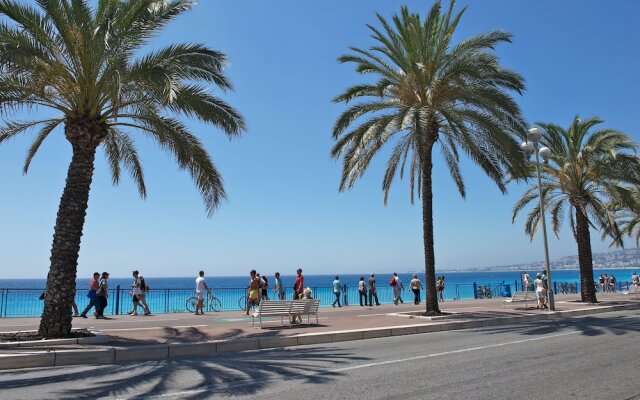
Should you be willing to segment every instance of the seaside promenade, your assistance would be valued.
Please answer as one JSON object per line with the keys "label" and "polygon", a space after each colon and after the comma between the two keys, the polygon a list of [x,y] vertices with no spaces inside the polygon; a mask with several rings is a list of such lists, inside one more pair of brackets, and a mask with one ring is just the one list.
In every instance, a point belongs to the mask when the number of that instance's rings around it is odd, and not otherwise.
{"label": "seaside promenade", "polygon": [[[450,313],[449,317],[428,319],[411,317],[401,313],[424,310],[424,305],[405,304],[368,307],[352,306],[337,308],[320,308],[318,326],[313,315],[309,325],[305,316],[301,325],[283,326],[279,317],[267,318],[262,330],[257,322],[253,327],[251,317],[239,311],[210,313],[200,316],[185,313],[142,316],[119,315],[106,320],[76,318],[73,322],[74,329],[86,328],[100,333],[83,345],[72,339],[50,342],[23,343],[19,346],[8,343],[0,343],[0,369],[7,369],[82,364],[109,364],[206,355],[241,351],[337,342],[455,330],[518,324],[538,323],[542,326],[554,320],[582,315],[616,311],[640,309],[640,300],[618,293],[599,294],[600,303],[593,305],[578,302],[579,295],[557,295],[555,312],[537,310],[534,303],[525,308],[522,303],[516,308],[500,299],[465,300],[440,303],[441,310]],[[1,318],[0,332],[11,332],[37,330],[39,318]]]}

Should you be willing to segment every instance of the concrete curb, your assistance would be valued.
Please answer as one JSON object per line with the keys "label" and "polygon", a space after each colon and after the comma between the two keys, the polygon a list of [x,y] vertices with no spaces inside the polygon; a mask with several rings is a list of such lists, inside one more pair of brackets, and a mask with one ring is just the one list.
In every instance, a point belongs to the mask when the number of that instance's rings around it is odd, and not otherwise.
{"label": "concrete curb", "polygon": [[[59,366],[83,364],[109,364],[126,361],[144,361],[254,350],[370,339],[384,337],[407,335],[453,330],[472,329],[493,326],[498,326],[616,311],[640,309],[640,304],[627,304],[625,305],[597,306],[576,310],[508,317],[502,317],[469,321],[452,321],[389,327],[302,334],[285,337],[268,337],[233,340],[224,340],[190,343],[177,343],[128,347],[108,347],[74,350],[27,351],[23,353],[0,355],[0,370],[26,368]],[[99,344],[108,342],[108,336],[98,333],[96,337],[50,341],[45,345],[76,344]],[[27,346],[35,346],[31,343]]]}
{"label": "concrete curb", "polygon": [[43,340],[32,341],[8,342],[0,343],[0,349],[13,348],[49,347],[54,346],[79,344],[83,345],[90,344],[101,344],[108,343],[109,337],[100,331],[94,330],[90,330],[95,336],[76,338],[63,339]]}

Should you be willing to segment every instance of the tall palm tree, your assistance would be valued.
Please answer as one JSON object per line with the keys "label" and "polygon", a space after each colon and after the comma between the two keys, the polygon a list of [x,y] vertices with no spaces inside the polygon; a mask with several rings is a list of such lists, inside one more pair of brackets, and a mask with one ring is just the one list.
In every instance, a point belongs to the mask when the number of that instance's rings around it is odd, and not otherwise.
{"label": "tall palm tree", "polygon": [[15,0],[0,0],[0,15],[6,18],[0,24],[0,108],[2,112],[47,108],[54,111],[56,116],[32,121],[8,122],[0,131],[0,143],[36,127],[40,130],[28,151],[24,168],[25,174],[41,143],[61,126],[73,152],[57,216],[51,254],[45,301],[39,332],[43,337],[63,337],[71,331],[70,307],[75,295],[77,262],[98,146],[104,150],[111,168],[113,184],[119,183],[122,168],[128,171],[137,185],[141,198],[146,195],[143,172],[133,135],[149,138],[174,156],[179,166],[189,172],[202,196],[209,216],[225,196],[221,177],[200,140],[179,120],[179,116],[193,117],[222,129],[227,135],[234,136],[246,130],[241,114],[209,91],[213,85],[225,91],[232,88],[223,71],[226,56],[201,44],[172,44],[138,57],[139,50],[167,24],[194,5],[194,0],[99,0],[93,9],[87,0],[36,0],[37,7]]}
{"label": "tall palm tree", "polygon": [[[593,284],[593,271],[590,226],[601,231],[603,236],[612,238],[615,245],[622,245],[622,231],[616,219],[615,207],[610,206],[611,201],[620,198],[622,185],[640,185],[640,162],[634,152],[637,146],[627,135],[622,132],[607,128],[596,130],[591,129],[604,121],[598,118],[583,120],[576,116],[567,130],[553,124],[538,123],[545,131],[540,142],[552,150],[548,165],[541,165],[542,189],[546,212],[550,214],[554,233],[558,236],[565,215],[568,209],[570,227],[577,242],[581,282],[581,298],[583,302],[597,302],[595,286]],[[515,205],[513,211],[513,221],[526,206],[535,201],[535,205],[528,214],[525,224],[525,232],[533,238],[542,220],[538,201],[539,195],[537,185],[532,185]]]}
{"label": "tall palm tree", "polygon": [[406,166],[409,177],[411,202],[414,202],[414,187],[422,201],[424,251],[427,295],[426,310],[428,314],[440,313],[435,290],[435,258],[434,253],[432,188],[433,150],[439,145],[445,167],[451,175],[462,197],[466,194],[459,166],[459,152],[463,152],[480,167],[502,192],[506,191],[504,180],[505,173],[517,173],[524,169],[523,157],[511,132],[524,132],[519,108],[508,91],[523,92],[524,86],[521,75],[501,67],[498,57],[492,51],[498,43],[511,42],[511,34],[501,31],[494,31],[473,37],[454,45],[451,40],[465,9],[454,15],[454,2],[450,1],[449,9],[443,13],[439,1],[433,5],[424,21],[405,7],[389,21],[377,14],[381,28],[368,25],[376,44],[367,50],[351,47],[351,53],[337,59],[342,63],[354,63],[358,73],[372,75],[375,81],[351,87],[335,98],[333,102],[359,101],[343,112],[334,125],[333,138],[337,141],[331,153],[334,158],[343,157],[343,171],[340,186],[341,191],[352,188],[358,178],[363,175],[371,160],[387,142],[394,143],[382,184],[385,204],[394,178],[398,173],[402,179]]}

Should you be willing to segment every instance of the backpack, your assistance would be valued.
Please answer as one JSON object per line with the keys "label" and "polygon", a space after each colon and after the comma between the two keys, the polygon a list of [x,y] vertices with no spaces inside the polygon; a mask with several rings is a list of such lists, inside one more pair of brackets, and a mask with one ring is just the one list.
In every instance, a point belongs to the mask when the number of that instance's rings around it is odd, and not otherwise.
{"label": "backpack", "polygon": [[395,286],[396,284],[396,280],[394,275],[389,281],[389,285],[391,286]]}

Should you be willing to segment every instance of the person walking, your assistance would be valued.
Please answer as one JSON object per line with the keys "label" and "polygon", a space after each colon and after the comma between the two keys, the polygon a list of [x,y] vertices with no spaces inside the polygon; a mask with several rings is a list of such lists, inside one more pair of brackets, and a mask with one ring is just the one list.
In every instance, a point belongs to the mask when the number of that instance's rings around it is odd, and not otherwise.
{"label": "person walking", "polygon": [[139,276],[140,280],[140,293],[139,297],[140,303],[143,307],[144,311],[144,315],[147,316],[151,314],[150,309],[147,303],[146,299],[146,295],[150,292],[150,288],[149,286],[142,275]]}
{"label": "person walking", "polygon": [[610,292],[609,279],[608,275],[606,272],[604,275],[604,287],[603,292]]}
{"label": "person walking", "polygon": [[368,306],[373,306],[373,300],[375,297],[376,305],[376,306],[380,306],[379,300],[378,300],[376,283],[375,274],[371,273],[368,281],[369,287],[368,298],[369,302]]}
{"label": "person walking", "polygon": [[600,274],[598,278],[598,282],[600,286],[602,294],[603,293],[604,293],[606,289],[605,288],[605,280],[602,274]]}
{"label": "person walking", "polygon": [[337,274],[332,284],[333,288],[333,292],[335,296],[335,299],[331,306],[336,307],[336,302],[338,305],[338,307],[342,307],[341,302],[340,304],[341,288],[341,283]]}
{"label": "person walking", "polygon": [[262,287],[261,294],[261,300],[270,300],[268,296],[268,279],[266,275],[261,277],[261,283]]}
{"label": "person walking", "polygon": [[249,315],[251,309],[255,306],[259,305],[261,296],[261,280],[255,270],[251,270],[250,273],[249,290],[247,296],[247,304],[246,315]]}
{"label": "person walking", "polygon": [[420,296],[420,291],[422,290],[423,286],[416,273],[414,273],[413,276],[412,280],[410,282],[410,287],[412,291],[414,294],[414,304],[416,305],[420,304],[421,301]]}
{"label": "person walking", "polygon": [[92,309],[90,308],[95,307],[97,312],[96,290],[97,291],[100,278],[100,273],[95,272],[89,282],[89,289],[87,295],[89,299],[89,303],[85,309],[79,314],[83,318],[87,318],[87,313]]}
{"label": "person walking", "polygon": [[542,274],[538,272],[537,277],[538,278],[534,281],[534,285],[536,292],[538,306],[535,308],[540,309],[547,309],[546,300],[546,285],[542,278]]}
{"label": "person walking", "polygon": [[[365,305],[369,305],[367,303],[367,288],[364,276],[361,276],[358,284],[359,298],[359,302],[361,307]],[[363,298],[364,300],[364,305],[363,302]]]}
{"label": "person walking", "polygon": [[206,290],[210,297],[212,291],[208,287],[205,280],[205,275],[204,271],[199,271],[199,276],[195,279],[196,289],[195,287],[197,301],[196,304],[195,315],[204,315],[203,307],[204,303],[204,294]]}
{"label": "person walking", "polygon": [[284,300],[285,298],[285,294],[284,287],[280,275],[279,271],[275,273],[273,290],[276,294],[278,299],[280,300]]}
{"label": "person walking", "polygon": [[394,283],[392,286],[393,287],[394,303],[396,305],[398,305],[398,303],[404,303],[401,296],[404,289],[403,285],[396,271],[395,273],[394,271],[392,279]]}
{"label": "person walking", "polygon": [[301,298],[303,296],[304,284],[304,278],[302,274],[302,269],[298,268],[296,272],[298,274],[297,275],[293,288],[294,289],[293,300],[297,300]]}
{"label": "person walking", "polygon": [[140,288],[139,271],[137,270],[132,271],[133,281],[131,285],[132,302],[133,304],[132,309],[128,313],[129,315],[136,316],[138,315],[137,311],[139,304]]}
{"label": "person walking", "polygon": [[97,302],[96,311],[96,319],[109,319],[104,316],[104,311],[108,304],[107,297],[108,299],[108,286],[109,272],[103,272],[100,278],[98,283],[98,287],[96,291],[96,304]]}

